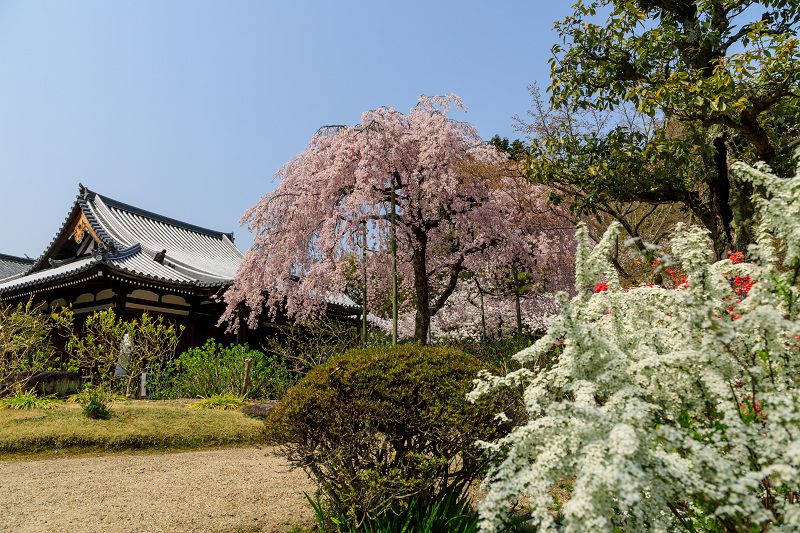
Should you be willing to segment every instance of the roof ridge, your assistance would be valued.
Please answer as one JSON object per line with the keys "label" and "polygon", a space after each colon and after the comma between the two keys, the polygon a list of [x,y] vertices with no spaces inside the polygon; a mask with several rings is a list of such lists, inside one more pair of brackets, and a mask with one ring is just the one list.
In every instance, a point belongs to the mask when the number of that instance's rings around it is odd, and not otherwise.
{"label": "roof ridge", "polygon": [[79,195],[77,202],[95,233],[107,247],[116,251],[126,248],[126,247],[106,231],[104,227],[98,219],[97,214],[85,196]]}
{"label": "roof ridge", "polygon": [[206,228],[188,223],[149,211],[118,201],[97,193],[88,189],[85,189],[86,198],[97,196],[101,199],[106,206],[122,210],[137,215],[180,228],[220,239],[224,236],[233,241],[233,232],[223,232]]}

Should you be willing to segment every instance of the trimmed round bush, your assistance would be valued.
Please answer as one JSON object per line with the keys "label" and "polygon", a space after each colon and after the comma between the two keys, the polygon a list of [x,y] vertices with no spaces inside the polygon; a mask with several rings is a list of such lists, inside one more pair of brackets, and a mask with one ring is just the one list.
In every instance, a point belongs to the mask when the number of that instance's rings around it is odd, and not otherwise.
{"label": "trimmed round bush", "polygon": [[475,357],[451,348],[402,345],[349,351],[310,371],[283,399],[266,420],[266,433],[268,442],[282,446],[281,451],[293,465],[302,467],[312,474],[338,511],[346,513],[355,524],[379,514],[394,502],[415,496],[419,505],[442,498],[450,490],[458,497],[485,469],[488,461],[475,446],[476,439],[492,441],[510,432],[511,424],[494,419],[498,410],[511,410],[514,402],[510,394],[497,400],[504,405],[490,404],[475,405],[467,402],[466,397],[479,370],[490,369]]}

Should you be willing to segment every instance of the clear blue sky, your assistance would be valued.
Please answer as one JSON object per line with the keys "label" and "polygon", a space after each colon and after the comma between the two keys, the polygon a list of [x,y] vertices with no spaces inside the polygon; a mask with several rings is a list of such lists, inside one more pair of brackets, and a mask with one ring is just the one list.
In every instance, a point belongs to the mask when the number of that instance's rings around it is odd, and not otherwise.
{"label": "clear blue sky", "polygon": [[528,2],[446,1],[406,2],[358,1],[317,2],[303,1],[62,1],[0,2],[0,244],[0,253],[38,257],[53,239],[77,194],[79,182],[100,194],[184,221],[222,231],[235,231],[237,244],[243,251],[253,243],[251,235],[237,224],[244,211],[276,186],[272,177],[281,165],[303,150],[321,124],[356,124],[362,111],[386,105],[407,112],[421,94],[458,94],[470,110],[456,117],[473,123],[486,140],[496,133],[514,139],[512,116],[528,111],[530,100],[527,85],[537,80],[543,89],[549,85],[549,49],[558,39],[552,24],[570,13],[570,2],[533,0]]}

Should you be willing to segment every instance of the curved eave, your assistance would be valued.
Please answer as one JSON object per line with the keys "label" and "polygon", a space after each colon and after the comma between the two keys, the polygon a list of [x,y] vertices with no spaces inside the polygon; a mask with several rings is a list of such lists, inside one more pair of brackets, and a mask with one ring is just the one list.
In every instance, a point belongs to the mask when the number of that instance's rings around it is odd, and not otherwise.
{"label": "curved eave", "polygon": [[355,308],[334,303],[326,303],[325,312],[326,316],[328,314],[336,316],[344,316],[348,317],[359,316],[361,313],[361,308]]}
{"label": "curved eave", "polygon": [[105,231],[87,204],[87,200],[80,193],[73,203],[69,213],[62,223],[59,229],[42,254],[36,259],[32,265],[25,273],[34,272],[41,268],[42,264],[51,254],[56,244],[62,240],[63,235],[69,226],[71,222],[79,212],[83,213],[93,230],[108,249],[117,250],[123,247]]}
{"label": "curved eave", "polygon": [[217,288],[226,286],[232,284],[234,280],[222,280],[218,282],[211,282],[189,281],[141,273],[141,272],[108,262],[102,262],[110,271],[125,275],[128,278],[142,279],[168,285],[184,287],[211,288]]}
{"label": "curved eave", "polygon": [[96,277],[101,277],[101,262],[92,258],[80,264],[71,263],[71,264],[26,276],[4,285],[0,285],[0,300],[24,297],[43,291],[49,291],[80,283]]}
{"label": "curved eave", "polygon": [[[88,199],[80,195],[79,195],[76,203],[79,205],[90,225],[100,239],[109,249],[118,250],[124,247],[124,246],[109,235],[96,217],[95,214],[88,204]],[[86,190],[93,195],[97,195],[90,191]]]}
{"label": "curved eave", "polygon": [[5,286],[0,285],[0,300],[9,300],[15,298],[26,297],[41,292],[47,292],[82,283],[91,279],[104,277],[118,280],[137,285],[163,287],[183,293],[190,294],[198,290],[217,290],[232,284],[232,279],[214,283],[190,282],[157,276],[143,275],[138,272],[93,258],[80,265],[72,264],[53,269],[46,275],[40,275],[34,274],[35,278],[27,280],[23,279],[10,283]]}

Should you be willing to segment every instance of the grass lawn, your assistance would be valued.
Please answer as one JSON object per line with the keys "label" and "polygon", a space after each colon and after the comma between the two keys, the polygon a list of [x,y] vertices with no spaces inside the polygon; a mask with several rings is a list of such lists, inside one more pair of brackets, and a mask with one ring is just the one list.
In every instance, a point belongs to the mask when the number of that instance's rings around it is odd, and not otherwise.
{"label": "grass lawn", "polygon": [[95,420],[85,417],[79,405],[65,404],[52,409],[40,409],[20,410],[0,409],[0,459],[44,454],[49,455],[56,451],[67,453],[90,453],[132,450],[165,451],[238,444],[254,444],[262,441],[263,421],[249,417],[240,411],[230,411],[206,409],[190,409],[186,407],[191,401],[125,401],[111,403],[111,417],[106,420]]}

